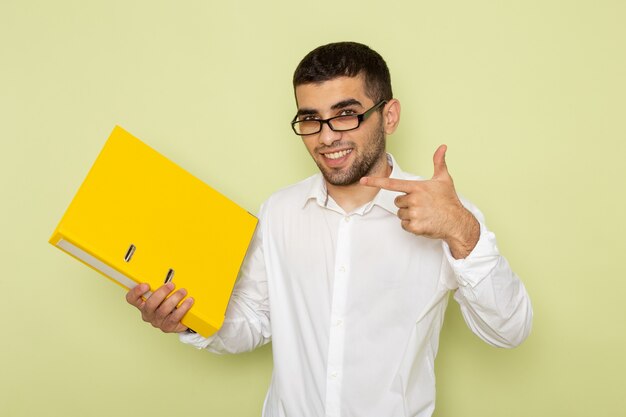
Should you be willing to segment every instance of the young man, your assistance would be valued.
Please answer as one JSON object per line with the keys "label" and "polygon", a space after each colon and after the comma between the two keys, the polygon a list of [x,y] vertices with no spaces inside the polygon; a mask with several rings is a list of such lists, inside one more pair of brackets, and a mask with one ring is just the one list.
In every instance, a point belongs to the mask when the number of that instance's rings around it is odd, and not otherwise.
{"label": "young man", "polygon": [[393,98],[389,73],[383,58],[363,44],[344,42],[317,47],[302,60],[293,77],[298,112],[291,124],[318,166],[320,173],[272,195],[260,209],[260,221],[233,293],[222,329],[209,339],[187,331],[179,321],[194,301],[188,299],[178,308],[174,307],[187,295],[183,288],[166,298],[175,288],[169,284],[158,289],[144,302],[140,296],[149,289],[145,283],[128,292],[127,301],[140,309],[144,320],[166,332],[179,332],[182,341],[216,353],[249,351],[272,340],[273,345],[274,373],[264,406],[264,417],[346,416],[370,417],[430,416],[434,410],[435,390],[434,362],[449,291],[453,291],[469,328],[489,344],[501,347],[514,347],[523,341],[531,330],[532,310],[525,288],[498,252],[494,235],[485,227],[482,215],[471,203],[459,200],[445,162],[446,146],[440,146],[434,154],[434,176],[427,181],[402,171],[392,156],[385,152],[385,136],[394,132],[400,120],[400,103]]}

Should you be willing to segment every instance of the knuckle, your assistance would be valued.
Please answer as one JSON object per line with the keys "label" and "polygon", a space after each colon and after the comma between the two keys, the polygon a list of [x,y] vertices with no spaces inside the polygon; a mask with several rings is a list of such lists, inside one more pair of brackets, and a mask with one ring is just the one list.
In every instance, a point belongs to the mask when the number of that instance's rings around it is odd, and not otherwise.
{"label": "knuckle", "polygon": [[157,311],[154,316],[154,320],[157,321],[162,322],[166,319],[166,315],[159,311]]}
{"label": "knuckle", "polygon": [[162,326],[162,330],[167,333],[173,332],[179,324],[179,320],[175,319],[171,314],[166,320],[165,319]]}
{"label": "knuckle", "polygon": [[162,301],[162,300],[157,297],[153,296],[155,295],[153,293],[145,302],[145,308],[148,310],[152,311],[156,311],[160,305]]}
{"label": "knuckle", "polygon": [[163,322],[163,327],[171,330],[172,329],[177,326],[178,322],[178,321],[171,317],[170,317]]}
{"label": "knuckle", "polygon": [[154,309],[155,300],[153,296],[151,296],[147,298],[144,303],[144,307],[146,310],[151,309],[149,310]]}
{"label": "knuckle", "polygon": [[163,321],[159,327],[160,330],[164,333],[170,333],[172,328],[172,327],[170,322],[166,320],[167,321]]}
{"label": "knuckle", "polygon": [[173,297],[173,301],[175,301],[176,305],[184,298],[186,294],[186,290],[182,289],[180,289],[175,293]]}

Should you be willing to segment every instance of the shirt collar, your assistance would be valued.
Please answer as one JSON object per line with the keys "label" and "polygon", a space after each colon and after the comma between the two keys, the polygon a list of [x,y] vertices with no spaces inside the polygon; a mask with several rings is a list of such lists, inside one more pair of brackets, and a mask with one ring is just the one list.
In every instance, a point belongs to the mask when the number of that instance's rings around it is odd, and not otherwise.
{"label": "shirt collar", "polygon": [[[371,201],[357,211],[364,214],[370,211],[373,206],[378,206],[396,216],[398,209],[395,203],[395,198],[405,193],[381,189]],[[321,173],[319,173],[313,177],[309,190],[303,202],[303,208],[310,200],[315,200],[319,206],[327,208],[331,202],[334,203],[327,192],[326,183]],[[395,159],[391,154],[387,153],[388,163],[393,167],[389,178],[402,179],[415,179],[419,178],[410,175],[401,170]]]}

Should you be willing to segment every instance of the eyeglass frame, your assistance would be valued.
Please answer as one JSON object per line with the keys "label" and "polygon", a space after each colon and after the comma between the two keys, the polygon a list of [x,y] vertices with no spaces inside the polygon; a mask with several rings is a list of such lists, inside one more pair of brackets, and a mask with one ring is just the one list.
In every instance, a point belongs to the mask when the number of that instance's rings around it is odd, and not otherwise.
{"label": "eyeglass frame", "polygon": [[[383,99],[370,108],[364,112],[360,114],[354,115],[340,115],[325,119],[303,120],[297,121],[298,113],[291,122],[292,129],[296,135],[301,136],[307,136],[317,134],[321,132],[323,128],[323,124],[327,124],[329,128],[333,131],[338,132],[344,132],[358,129],[363,121],[367,120],[372,113],[376,110],[382,105],[387,104],[388,101]],[[333,128],[331,121],[335,119],[344,118],[348,117],[356,117],[358,121],[356,127],[348,129],[337,129]],[[307,122],[311,122],[315,121],[319,123],[319,130],[311,133],[301,134],[296,131],[295,125],[299,123]]]}

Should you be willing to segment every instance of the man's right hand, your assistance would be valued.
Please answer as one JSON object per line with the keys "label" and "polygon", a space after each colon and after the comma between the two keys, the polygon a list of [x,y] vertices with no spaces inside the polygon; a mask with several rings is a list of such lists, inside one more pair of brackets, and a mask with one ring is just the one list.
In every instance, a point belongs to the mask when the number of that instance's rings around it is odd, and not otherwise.
{"label": "man's right hand", "polygon": [[136,286],[127,293],[126,298],[127,302],[137,308],[141,313],[143,320],[166,333],[178,333],[188,330],[187,326],[183,325],[180,321],[189,310],[193,304],[193,298],[187,298],[178,308],[176,307],[187,294],[187,290],[183,289],[173,292],[175,287],[171,282],[160,287],[144,300],[142,296],[150,290],[148,284],[143,283]]}

